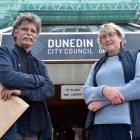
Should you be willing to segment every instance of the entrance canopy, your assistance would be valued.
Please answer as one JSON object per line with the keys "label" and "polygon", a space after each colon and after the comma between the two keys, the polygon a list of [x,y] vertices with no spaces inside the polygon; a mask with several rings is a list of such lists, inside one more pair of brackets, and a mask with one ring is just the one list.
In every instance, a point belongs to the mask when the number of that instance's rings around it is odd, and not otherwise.
{"label": "entrance canopy", "polygon": [[11,25],[15,17],[19,14],[23,12],[31,12],[35,13],[41,17],[43,22],[43,24],[73,24],[89,24],[111,22],[120,23],[124,23],[133,22],[139,12],[140,2],[140,0],[88,0],[1,0],[0,3],[0,18],[1,22],[0,24],[0,28],[4,28]]}

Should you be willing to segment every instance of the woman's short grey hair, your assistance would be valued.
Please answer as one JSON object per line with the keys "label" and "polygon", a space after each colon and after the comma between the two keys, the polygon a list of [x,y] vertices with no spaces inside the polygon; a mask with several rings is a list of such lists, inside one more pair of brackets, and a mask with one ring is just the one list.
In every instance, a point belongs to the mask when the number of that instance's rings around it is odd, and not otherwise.
{"label": "woman's short grey hair", "polygon": [[19,28],[23,22],[27,22],[25,21],[32,23],[36,26],[37,31],[38,35],[41,29],[41,21],[40,17],[32,13],[21,13],[21,14],[17,16],[17,17],[13,23],[12,28],[13,26],[12,32],[12,36],[14,34],[15,30]]}
{"label": "woman's short grey hair", "polygon": [[[107,29],[115,29],[117,34],[120,38],[122,41],[121,43],[123,43],[123,39],[124,39],[125,35],[123,31],[120,26],[116,25],[115,23],[106,23],[106,24],[101,25],[101,27],[100,27],[99,35],[98,35],[98,42],[101,43],[100,37]],[[121,45],[123,45],[121,44]]]}

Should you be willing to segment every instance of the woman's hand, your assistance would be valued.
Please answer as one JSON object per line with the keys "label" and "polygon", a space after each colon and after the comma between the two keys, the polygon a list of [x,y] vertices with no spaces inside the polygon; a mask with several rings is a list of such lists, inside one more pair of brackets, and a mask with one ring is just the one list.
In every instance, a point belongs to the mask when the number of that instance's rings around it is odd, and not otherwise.
{"label": "woman's hand", "polygon": [[100,101],[95,101],[91,102],[88,106],[88,109],[91,111],[95,112],[102,108],[102,105]]}
{"label": "woman's hand", "polygon": [[125,98],[121,92],[119,90],[120,87],[105,86],[103,89],[103,91],[102,91],[104,96],[113,104],[121,104],[125,102]]}

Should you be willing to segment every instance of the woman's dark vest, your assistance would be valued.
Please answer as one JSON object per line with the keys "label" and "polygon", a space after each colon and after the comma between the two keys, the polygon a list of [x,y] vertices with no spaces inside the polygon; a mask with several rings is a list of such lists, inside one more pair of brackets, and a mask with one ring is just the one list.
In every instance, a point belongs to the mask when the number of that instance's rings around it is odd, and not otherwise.
{"label": "woman's dark vest", "polygon": [[[135,67],[137,56],[138,51],[133,51],[125,50],[122,48],[121,48],[119,53],[118,55],[119,59],[122,63],[123,69],[124,71],[125,83],[127,83],[134,78],[135,74]],[[136,100],[138,101],[131,101],[130,104],[131,123],[132,125],[131,124],[132,130],[132,134],[133,138],[140,138],[140,100]],[[96,75],[101,66],[106,60],[108,56],[106,52],[105,56],[100,59],[95,66],[94,71],[94,75],[93,80],[94,86],[97,86],[96,79]],[[93,112],[89,112],[88,116],[87,117],[86,124],[86,128],[91,128],[92,125],[94,122],[94,114]],[[89,123],[93,123],[91,124]]]}

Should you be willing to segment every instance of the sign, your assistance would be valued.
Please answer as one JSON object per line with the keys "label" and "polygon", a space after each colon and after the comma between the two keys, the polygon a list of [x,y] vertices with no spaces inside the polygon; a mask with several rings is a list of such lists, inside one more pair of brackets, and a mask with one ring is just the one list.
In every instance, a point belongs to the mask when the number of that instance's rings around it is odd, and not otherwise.
{"label": "sign", "polygon": [[61,88],[61,99],[83,99],[83,85],[62,85]]}
{"label": "sign", "polygon": [[[52,33],[41,33],[39,37],[35,43],[33,47],[32,52],[34,55],[42,60],[80,60],[84,59],[88,60],[93,59],[100,59],[103,55],[105,52],[97,42],[97,33]],[[126,37],[124,41],[124,45],[127,49],[138,50],[140,47],[139,48],[140,40],[140,33],[126,33]],[[13,37],[9,34],[3,34],[2,36],[2,40],[1,45],[6,46],[13,46],[14,44]]]}

